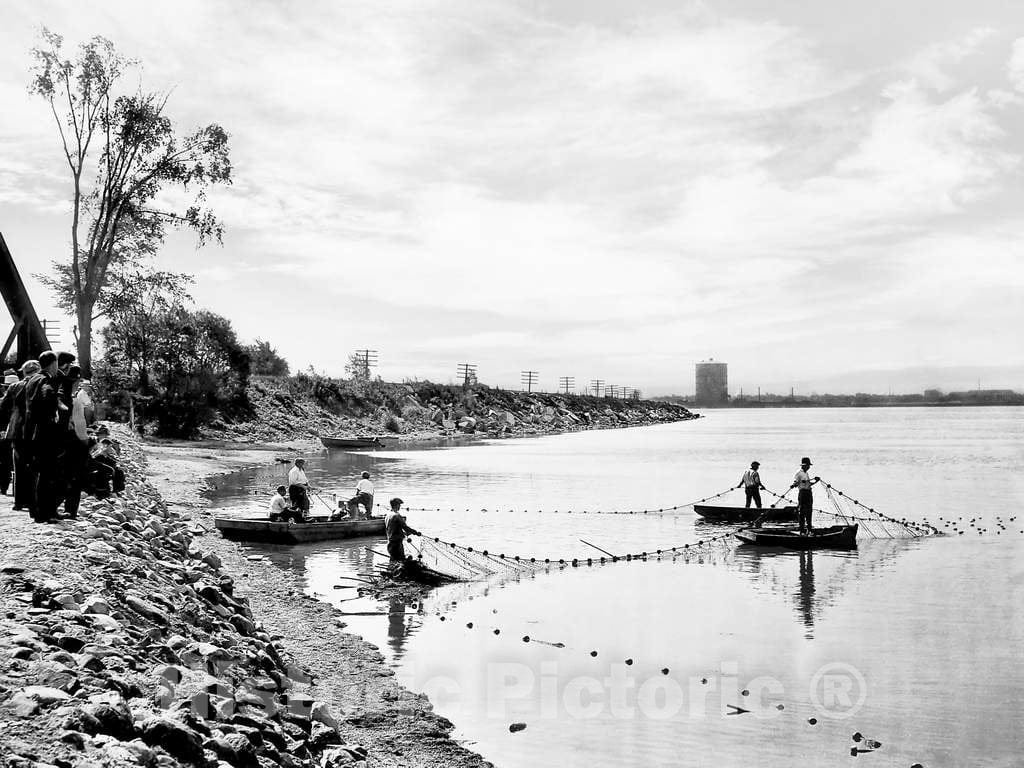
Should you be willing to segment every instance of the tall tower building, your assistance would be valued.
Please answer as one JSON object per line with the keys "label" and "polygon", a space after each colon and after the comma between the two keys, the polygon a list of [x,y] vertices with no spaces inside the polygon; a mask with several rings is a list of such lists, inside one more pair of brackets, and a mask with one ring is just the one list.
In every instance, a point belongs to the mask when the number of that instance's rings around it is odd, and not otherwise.
{"label": "tall tower building", "polygon": [[696,395],[695,399],[697,404],[706,406],[725,405],[728,401],[728,389],[727,364],[723,362],[716,362],[712,359],[707,361],[703,361],[696,364]]}

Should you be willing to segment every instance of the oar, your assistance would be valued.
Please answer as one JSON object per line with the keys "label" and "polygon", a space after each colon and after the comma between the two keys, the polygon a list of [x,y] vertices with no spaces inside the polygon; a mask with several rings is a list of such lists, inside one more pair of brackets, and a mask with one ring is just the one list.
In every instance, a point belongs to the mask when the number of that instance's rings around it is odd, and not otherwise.
{"label": "oar", "polygon": [[614,559],[618,557],[617,556],[600,548],[595,545],[588,542],[582,539],[578,539],[584,544],[591,547],[596,550]]}
{"label": "oar", "polygon": [[334,508],[330,507],[325,500],[324,500],[319,492],[310,490],[311,493],[318,498],[331,513],[333,515],[335,511]]}

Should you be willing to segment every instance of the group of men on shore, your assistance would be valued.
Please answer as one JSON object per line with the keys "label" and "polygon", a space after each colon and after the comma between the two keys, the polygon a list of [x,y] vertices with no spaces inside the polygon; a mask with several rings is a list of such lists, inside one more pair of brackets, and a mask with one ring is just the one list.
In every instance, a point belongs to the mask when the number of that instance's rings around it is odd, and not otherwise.
{"label": "group of men on shore", "polygon": [[[820,481],[820,477],[810,477],[808,471],[813,464],[808,457],[802,457],[801,462],[801,467],[795,475],[790,489],[796,488],[798,492],[797,505],[799,530],[801,534],[812,532],[813,493],[812,486]],[[761,481],[759,473],[760,462],[752,461],[749,469],[745,471],[737,488],[744,488],[746,497],[745,508],[750,508],[752,501],[758,509],[762,509],[760,490],[767,490]]]}
{"label": "group of men on shore", "polygon": [[76,356],[69,352],[44,351],[37,359],[25,362],[17,372],[10,370],[5,373],[3,396],[0,400],[0,492],[6,495],[13,480],[15,510],[26,510],[38,524],[56,520],[61,504],[67,517],[76,518],[83,490],[91,465],[116,463],[110,441],[103,428],[95,436],[89,432],[95,417],[88,381],[83,380],[80,367],[74,364]]}

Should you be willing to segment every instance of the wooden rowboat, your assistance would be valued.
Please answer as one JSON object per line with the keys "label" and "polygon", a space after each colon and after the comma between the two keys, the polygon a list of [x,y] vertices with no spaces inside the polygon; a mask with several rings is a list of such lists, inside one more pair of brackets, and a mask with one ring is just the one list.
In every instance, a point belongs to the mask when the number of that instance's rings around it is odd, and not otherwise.
{"label": "wooden rowboat", "polygon": [[311,522],[307,523],[275,522],[261,518],[215,517],[215,526],[224,537],[237,540],[258,541],[287,544],[368,536],[381,537],[385,534],[384,518],[372,518],[364,520],[344,520],[333,522]]}
{"label": "wooden rowboat", "polygon": [[763,516],[763,522],[788,521],[797,519],[797,508],[793,506],[757,509],[734,506],[716,506],[696,504],[692,506],[697,514],[709,521],[728,523],[751,522]]}
{"label": "wooden rowboat", "polygon": [[383,448],[397,443],[399,438],[396,436],[359,436],[347,438],[333,437],[326,437],[320,436],[321,444],[328,448],[344,449],[375,448]]}
{"label": "wooden rowboat", "polygon": [[848,526],[835,526],[813,529],[811,534],[800,534],[796,527],[744,528],[734,534],[741,543],[765,547],[777,547],[798,550],[825,548],[846,549],[856,548],[857,524]]}

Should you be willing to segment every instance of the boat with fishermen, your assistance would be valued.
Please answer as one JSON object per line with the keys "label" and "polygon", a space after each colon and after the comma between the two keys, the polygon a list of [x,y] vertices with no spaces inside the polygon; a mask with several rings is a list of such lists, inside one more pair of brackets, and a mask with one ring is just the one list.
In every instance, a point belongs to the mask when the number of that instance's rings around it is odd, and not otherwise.
{"label": "boat with fishermen", "polygon": [[739,506],[720,506],[700,504],[694,504],[693,508],[696,514],[711,522],[732,523],[749,523],[757,520],[768,521],[791,521],[797,519],[797,506],[792,506],[761,508],[751,508]]}
{"label": "boat with fishermen", "polygon": [[851,549],[856,548],[858,524],[851,525],[839,525],[822,528],[812,528],[809,533],[802,533],[798,528],[790,526],[785,527],[781,526],[758,528],[744,528],[733,534],[741,543],[763,547],[774,547],[795,550],[822,549]]}
{"label": "boat with fishermen", "polygon": [[225,538],[247,541],[260,541],[272,543],[288,544],[362,537],[382,537],[386,531],[383,517],[373,517],[365,519],[345,519],[337,521],[329,521],[325,518],[313,518],[308,522],[286,522],[272,521],[264,517],[245,517],[219,516],[214,519],[216,527]]}
{"label": "boat with fishermen", "polygon": [[321,436],[320,441],[327,449],[380,449],[392,446],[398,443],[399,439],[397,436],[371,436],[364,435],[351,437],[337,437]]}

